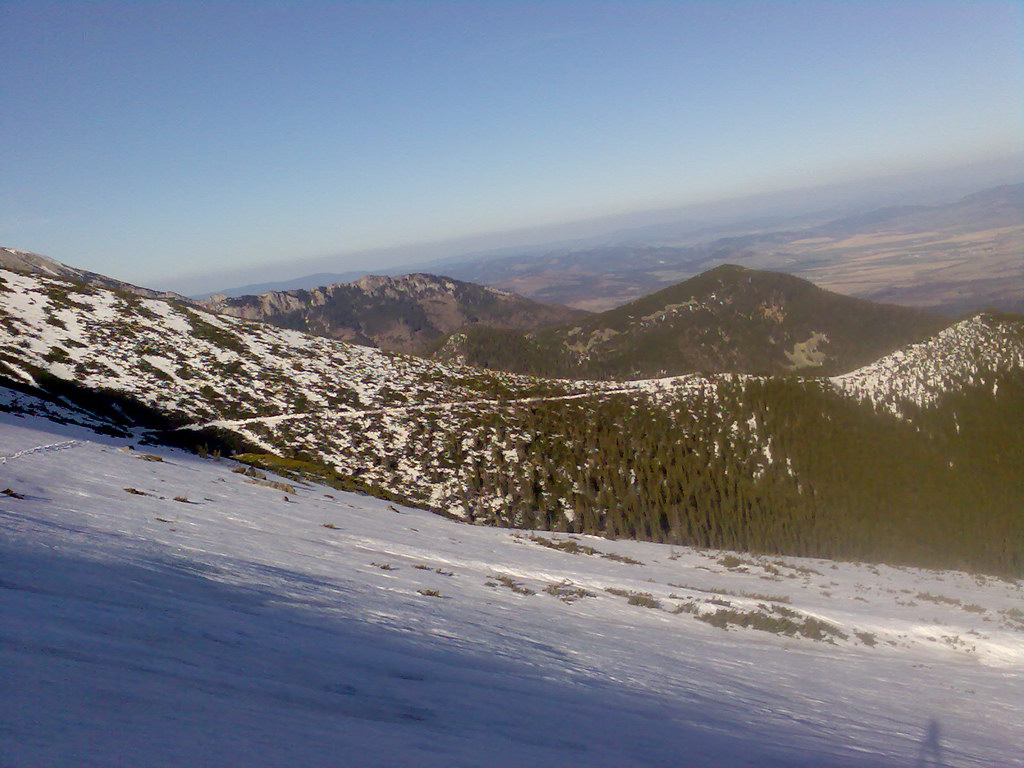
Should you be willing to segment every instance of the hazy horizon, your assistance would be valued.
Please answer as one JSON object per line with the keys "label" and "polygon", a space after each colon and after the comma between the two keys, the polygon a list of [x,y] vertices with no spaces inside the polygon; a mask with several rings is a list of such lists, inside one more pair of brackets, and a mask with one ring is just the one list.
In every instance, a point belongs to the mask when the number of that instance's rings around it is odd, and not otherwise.
{"label": "hazy horizon", "polygon": [[[385,248],[268,263],[243,270],[207,270],[162,281],[154,287],[190,295],[204,295],[256,284],[286,282],[320,274],[355,274],[392,273],[492,257],[500,258],[505,252],[519,253],[604,240],[624,231],[689,219],[699,226],[772,216],[803,215],[836,207],[838,217],[844,208],[868,210],[911,201],[925,203],[950,202],[966,194],[1000,184],[1024,182],[1024,155],[975,166],[936,169],[915,173],[855,180],[830,185],[805,187],[614,215],[502,232],[490,232],[432,242],[403,244]],[[1008,169],[1001,174],[995,166]]]}
{"label": "hazy horizon", "polygon": [[1015,2],[804,3],[459,3],[157,4],[9,2],[0,7],[0,38],[8,55],[0,83],[4,91],[0,242],[136,283],[191,292],[325,271],[382,269],[479,251],[568,240],[649,224],[691,208],[787,190],[803,190],[997,163],[1019,169],[1024,132],[1024,58],[1019,47],[1024,17]]}

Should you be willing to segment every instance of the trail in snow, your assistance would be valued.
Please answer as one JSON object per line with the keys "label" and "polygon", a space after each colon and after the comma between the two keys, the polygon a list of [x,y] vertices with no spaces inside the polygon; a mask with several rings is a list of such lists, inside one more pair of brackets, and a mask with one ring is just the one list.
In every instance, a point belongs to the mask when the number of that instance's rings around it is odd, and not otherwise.
{"label": "trail in snow", "polygon": [[260,423],[270,426],[290,420],[310,416],[323,416],[335,419],[341,419],[390,414],[403,414],[435,410],[449,410],[456,407],[502,406],[543,402],[565,401],[637,392],[637,387],[632,386],[623,388],[598,390],[572,394],[546,397],[531,397],[500,400],[496,399],[486,399],[425,403],[372,409],[326,410],[309,411],[265,417],[259,417],[237,420],[216,420],[204,423],[183,426],[178,430],[193,430],[213,427],[234,428]]}
{"label": "trail in snow", "polygon": [[61,442],[37,446],[7,455],[0,455],[0,464],[4,464],[11,460],[34,454],[54,452],[68,449],[82,444],[82,441],[76,440],[70,440]]}

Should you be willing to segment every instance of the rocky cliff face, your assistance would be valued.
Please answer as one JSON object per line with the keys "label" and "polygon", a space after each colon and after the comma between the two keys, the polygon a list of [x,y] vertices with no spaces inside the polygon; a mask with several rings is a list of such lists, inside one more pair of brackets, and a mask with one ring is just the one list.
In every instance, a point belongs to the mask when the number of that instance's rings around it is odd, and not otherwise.
{"label": "rocky cliff face", "polygon": [[274,291],[258,295],[233,298],[218,294],[203,302],[208,309],[241,318],[262,321],[323,336],[406,353],[424,354],[451,332],[476,325],[505,329],[532,330],[576,319],[588,314],[578,310],[535,302],[508,292],[429,274],[412,274],[400,276],[367,276],[351,283],[340,283],[309,290]]}

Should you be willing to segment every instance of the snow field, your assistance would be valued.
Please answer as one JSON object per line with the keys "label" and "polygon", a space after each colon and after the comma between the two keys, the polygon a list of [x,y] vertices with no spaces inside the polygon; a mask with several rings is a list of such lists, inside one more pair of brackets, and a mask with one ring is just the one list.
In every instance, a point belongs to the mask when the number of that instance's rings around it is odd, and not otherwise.
{"label": "snow field", "polygon": [[[1024,603],[1022,584],[963,574],[792,558],[761,557],[560,534],[535,534],[551,544],[573,542],[596,553],[576,554],[547,547],[528,532],[469,526],[367,497],[293,483],[295,493],[249,483],[233,462],[206,460],[174,450],[139,447],[33,417],[0,416],[0,486],[18,495],[0,495],[0,667],[0,765],[162,766],[166,765],[539,766],[911,766],[937,749],[947,766],[1020,766],[1024,729],[1024,625],[1013,618]],[[719,629],[674,608],[691,603],[698,613],[777,606],[830,623],[848,635],[831,643],[743,628]],[[594,594],[566,602],[544,590],[567,584]],[[629,603],[630,593],[648,593],[662,608]]]}

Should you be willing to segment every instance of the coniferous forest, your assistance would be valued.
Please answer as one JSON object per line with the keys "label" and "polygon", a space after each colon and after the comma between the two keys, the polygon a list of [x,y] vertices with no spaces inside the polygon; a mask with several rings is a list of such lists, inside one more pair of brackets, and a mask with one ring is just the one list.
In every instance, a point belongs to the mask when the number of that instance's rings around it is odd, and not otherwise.
{"label": "coniferous forest", "polygon": [[[465,508],[477,522],[757,552],[959,568],[1018,575],[1024,566],[1024,432],[1006,426],[1024,423],[1024,384],[1019,376],[993,375],[989,380],[944,397],[935,406],[918,408],[901,420],[864,402],[842,397],[817,382],[786,378],[740,380],[722,384],[702,401],[647,403],[623,395],[582,401],[540,401],[482,417],[471,441],[449,441],[446,461],[464,466]],[[477,502],[498,497],[506,502],[497,507]]]}

